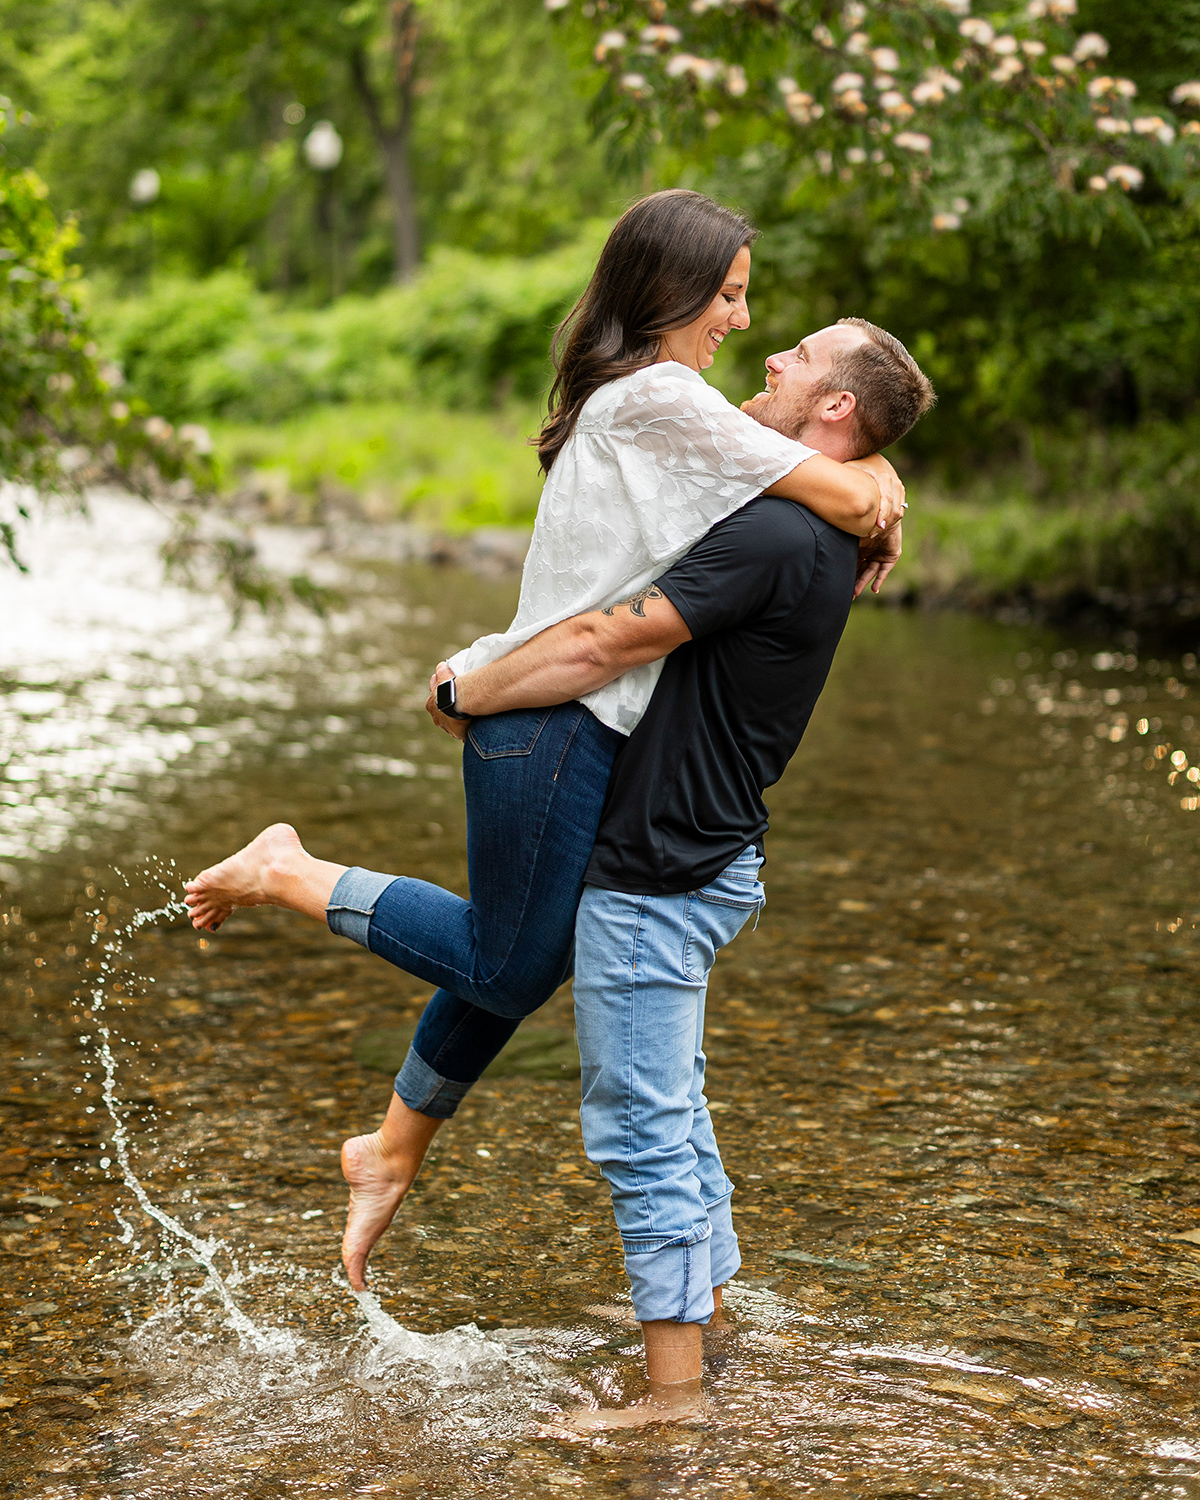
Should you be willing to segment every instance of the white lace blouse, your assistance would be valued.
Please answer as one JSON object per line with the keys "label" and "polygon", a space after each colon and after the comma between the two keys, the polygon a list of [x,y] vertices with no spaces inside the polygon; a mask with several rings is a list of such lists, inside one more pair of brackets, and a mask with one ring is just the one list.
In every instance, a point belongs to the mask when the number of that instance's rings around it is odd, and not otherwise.
{"label": "white lace blouse", "polygon": [[[483,637],[449,659],[452,669],[459,674],[497,660],[545,629],[574,615],[610,605],[644,588],[687,552],[713,525],[749,502],[815,452],[752,420],[685,365],[670,361],[652,365],[602,386],[585,404],[572,434],[555,459],[542,493],[515,617],[508,631]],[[602,722],[627,736],[644,713],[663,666],[661,660],[633,669],[581,700]]]}

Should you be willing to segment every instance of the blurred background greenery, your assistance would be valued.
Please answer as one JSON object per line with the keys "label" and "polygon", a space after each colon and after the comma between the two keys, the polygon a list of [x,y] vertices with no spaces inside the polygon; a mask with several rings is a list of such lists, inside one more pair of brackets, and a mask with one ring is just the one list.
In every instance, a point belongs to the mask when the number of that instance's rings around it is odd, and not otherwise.
{"label": "blurred background greenery", "polygon": [[[1200,569],[1200,316],[1196,181],[1162,169],[1126,200],[1078,211],[977,137],[963,158],[981,185],[973,209],[947,234],[904,212],[897,193],[850,170],[819,170],[801,131],[751,112],[705,115],[706,126],[625,149],[593,55],[597,9],[520,0],[67,0],[0,0],[0,89],[11,99],[2,166],[11,179],[31,168],[67,233],[95,354],[130,410],[209,429],[221,488],[263,514],[304,518],[338,507],[446,527],[529,523],[540,486],[527,438],[549,379],[548,335],[582,286],[611,219],[640,191],[682,183],[748,210],[765,231],[756,250],[752,329],[727,345],[710,377],[739,399],[757,387],[762,356],[839,315],[865,315],[902,337],[938,385],[940,404],[896,454],[916,502],[905,573],[908,588],[969,599],[1096,607],[1113,618],[1185,610]],[[1080,0],[1073,26],[1108,38],[1107,70],[1133,80],[1148,108],[1200,71],[1200,0]],[[999,27],[1026,7],[975,5]],[[1008,191],[988,199],[987,179],[1008,170]],[[670,18],[660,0],[638,0],[649,19]],[[842,14],[835,5],[809,4],[805,20]]]}

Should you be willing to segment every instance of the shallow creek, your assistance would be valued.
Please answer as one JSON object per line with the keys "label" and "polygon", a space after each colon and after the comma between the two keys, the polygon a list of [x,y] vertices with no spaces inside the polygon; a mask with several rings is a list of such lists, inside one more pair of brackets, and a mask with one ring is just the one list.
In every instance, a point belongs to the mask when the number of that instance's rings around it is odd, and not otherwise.
{"label": "shallow creek", "polygon": [[315,560],[345,595],[335,615],[228,625],[203,599],[157,582],[153,522],[111,503],[90,532],[77,522],[43,523],[31,547],[32,577],[7,577],[0,654],[0,1492],[22,1497],[543,1496],[1200,1497],[1200,1164],[1197,971],[1200,677],[1194,662],[975,620],[858,608],[806,742],[771,801],[766,914],[717,964],[709,1013],[710,1094],[731,1175],[745,1264],[729,1295],[730,1325],[708,1335],[709,1412],[703,1424],[564,1443],[537,1432],[561,1408],[636,1393],[641,1359],[604,1186],[579,1145],[569,990],[532,1019],[432,1150],[426,1170],[373,1260],[375,1296],[357,1301],[337,1273],[344,1192],[336,1160],[341,1139],[376,1124],[425,987],[298,917],[253,911],[202,940],[180,918],[180,879],[284,817],[316,854],[466,886],[456,750],[422,713],[428,666],[448,649],[508,620],[516,582],[379,562]]}

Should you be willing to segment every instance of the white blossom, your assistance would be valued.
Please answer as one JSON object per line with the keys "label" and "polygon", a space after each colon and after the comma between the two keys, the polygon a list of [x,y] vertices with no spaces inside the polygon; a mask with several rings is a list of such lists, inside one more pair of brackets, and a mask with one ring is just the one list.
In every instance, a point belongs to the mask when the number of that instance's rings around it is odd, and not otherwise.
{"label": "white blossom", "polygon": [[748,81],[744,69],[739,65],[731,65],[727,67],[724,81],[726,90],[732,97],[741,97],[745,95],[748,89]]}
{"label": "white blossom", "polygon": [[932,229],[937,232],[958,230],[961,226],[961,218],[959,214],[952,212],[940,212],[933,215],[932,222]]}
{"label": "white blossom", "polygon": [[1101,175],[1093,175],[1088,180],[1087,186],[1092,191],[1098,193],[1104,192],[1108,189],[1109,185],[1108,179]]}
{"label": "white blossom", "polygon": [[1047,9],[1052,16],[1060,20],[1066,17],[1075,15],[1078,9],[1077,0],[1048,0]]}
{"label": "white blossom", "polygon": [[835,40],[832,32],[826,24],[820,23],[813,28],[812,34],[814,39],[819,45],[830,48],[835,45]]}
{"label": "white blossom", "polygon": [[901,92],[896,90],[890,90],[881,95],[879,101],[880,105],[889,116],[896,119],[906,119],[914,113],[913,107]]}
{"label": "white blossom", "polygon": [[717,128],[721,123],[722,117],[718,110],[710,109],[703,114],[703,122],[708,130],[712,130]]}
{"label": "white blossom", "polygon": [[835,95],[853,90],[860,91],[864,85],[864,80],[861,74],[853,72],[843,72],[835,78],[831,86],[832,91]]}
{"label": "white blossom", "polygon": [[932,145],[932,139],[924,133],[911,131],[901,131],[895,137],[895,144],[904,149],[920,153],[929,153]]}
{"label": "white blossom", "polygon": [[621,76],[620,83],[622,88],[631,93],[639,93],[647,90],[647,81],[643,74],[631,72]]}
{"label": "white blossom", "polygon": [[1057,55],[1051,58],[1051,66],[1060,73],[1065,74],[1072,73],[1075,69],[1076,65],[1075,61],[1072,57],[1061,55]]}
{"label": "white blossom", "polygon": [[1138,189],[1143,185],[1144,175],[1138,168],[1128,164],[1118,164],[1109,168],[1106,174],[1108,180],[1119,185],[1127,191],[1133,191]]}
{"label": "white blossom", "polygon": [[882,92],[890,89],[895,86],[895,80],[892,75],[884,73],[880,73],[875,75],[872,81],[875,89]]}
{"label": "white blossom", "polygon": [[1190,121],[1183,126],[1182,134],[1186,135],[1193,135],[1200,136],[1200,121]]}
{"label": "white blossom", "polygon": [[799,88],[797,81],[788,76],[777,79],[777,86],[780,92],[785,95],[796,93]]}
{"label": "white blossom", "polygon": [[847,161],[855,165],[863,164],[867,158],[866,152],[863,148],[857,147],[847,149],[846,156]]}
{"label": "white blossom", "polygon": [[962,83],[954,75],[939,67],[933,67],[926,70],[924,79],[912,89],[912,98],[917,104],[942,103],[947,93],[961,93]]}
{"label": "white blossom", "polygon": [[597,62],[604,62],[610,52],[618,51],[626,46],[626,37],[621,31],[610,30],[603,33],[599,39],[594,50],[594,57]]}
{"label": "white blossom", "polygon": [[1132,122],[1132,131],[1140,135],[1156,135],[1165,123],[1159,115],[1135,117]]}
{"label": "white blossom", "polygon": [[1114,79],[1106,75],[1101,75],[1089,81],[1086,92],[1091,99],[1102,98],[1113,90],[1115,83]]}
{"label": "white blossom", "polygon": [[844,50],[848,55],[855,56],[865,55],[869,46],[870,38],[867,33],[859,31],[851,34],[845,41]]}
{"label": "white blossom", "polygon": [[1114,82],[1114,91],[1122,98],[1131,99],[1136,97],[1138,91],[1137,86],[1132,80],[1124,78],[1116,78]]}
{"label": "white blossom", "polygon": [[1023,71],[1024,65],[1019,59],[1012,57],[1006,57],[996,69],[991,70],[989,76],[995,82],[1003,84],[1008,82]]}
{"label": "white blossom", "polygon": [[153,415],[144,420],[143,429],[146,435],[155,441],[166,441],[174,434],[174,427],[161,416]]}
{"label": "white blossom", "polygon": [[188,423],[181,426],[178,431],[178,436],[181,441],[190,445],[196,453],[204,456],[212,453],[214,445],[211,435],[208,429],[202,425],[194,423]]}
{"label": "white blossom", "polygon": [[785,96],[784,102],[787,112],[792,119],[801,124],[808,124],[822,116],[824,112],[823,106],[815,103],[812,94],[799,90],[794,90]]}
{"label": "white blossom", "polygon": [[1095,120],[1096,128],[1101,133],[1112,135],[1129,134],[1131,129],[1130,124],[1127,120],[1107,115],[1101,115]]}
{"label": "white blossom", "polygon": [[1025,13],[1031,19],[1041,19],[1047,14],[1047,7],[1046,0],[1029,0]]}
{"label": "white blossom", "polygon": [[1109,50],[1109,45],[1105,38],[1096,32],[1087,32],[1082,35],[1075,44],[1072,54],[1077,62],[1081,62],[1091,59],[1106,56]]}
{"label": "white blossom", "polygon": [[1015,54],[1018,49],[1018,41],[1014,36],[1006,34],[995,37],[990,45],[990,49],[995,55],[1003,57]]}
{"label": "white blossom", "polygon": [[991,24],[980,18],[972,17],[960,22],[958,29],[961,35],[981,46],[988,46],[993,40],[995,34]]}
{"label": "white blossom", "polygon": [[1174,89],[1170,97],[1173,104],[1187,106],[1200,107],[1200,80],[1190,80],[1179,85]]}
{"label": "white blossom", "polygon": [[544,6],[547,11],[553,12],[562,10],[569,4],[569,0],[544,0]]}
{"label": "white blossom", "polygon": [[898,53],[890,47],[881,47],[873,50],[870,55],[875,66],[881,73],[893,73],[900,68],[900,59]]}
{"label": "white blossom", "polygon": [[970,8],[970,0],[940,0],[940,3],[953,14],[963,16],[969,14]]}
{"label": "white blossom", "polygon": [[849,0],[843,10],[843,19],[848,26],[856,27],[864,21],[867,15],[867,6],[860,0]]}
{"label": "white blossom", "polygon": [[722,5],[724,0],[691,0],[690,9],[693,14],[702,15],[711,9],[719,9]]}
{"label": "white blossom", "polygon": [[680,77],[690,74],[699,82],[705,84],[711,83],[719,76],[722,66],[718,61],[706,59],[687,53],[677,53],[666,62],[665,71],[668,77]]}
{"label": "white blossom", "polygon": [[952,200],[951,206],[956,213],[961,214],[967,213],[970,209],[971,205],[968,199],[961,197],[957,197]]}
{"label": "white blossom", "polygon": [[667,47],[677,44],[682,38],[682,33],[674,26],[663,24],[656,24],[644,28],[641,33],[641,41],[646,46],[664,51]]}
{"label": "white blossom", "polygon": [[1035,39],[1026,39],[1021,41],[1021,49],[1028,57],[1035,58],[1045,55],[1047,49],[1044,43]]}

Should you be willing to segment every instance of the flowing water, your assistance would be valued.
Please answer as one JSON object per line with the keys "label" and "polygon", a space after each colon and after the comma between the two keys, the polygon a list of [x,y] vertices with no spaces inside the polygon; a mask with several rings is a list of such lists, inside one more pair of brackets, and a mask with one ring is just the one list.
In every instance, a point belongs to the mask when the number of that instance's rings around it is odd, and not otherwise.
{"label": "flowing water", "polygon": [[376,1124],[424,987],[298,917],[266,910],[236,916],[216,938],[193,934],[179,907],[180,879],[284,816],[320,855],[464,885],[463,816],[454,748],[422,715],[428,666],[451,647],[507,622],[516,583],[365,559],[312,559],[345,598],[331,619],[249,620],[234,633],[212,602],[158,582],[149,515],[111,501],[94,524],[42,522],[30,548],[34,574],[0,581],[0,844],[3,1058],[0,1083],[0,1492],[22,1497],[696,1496],[1200,1497],[1200,1170],[1195,983],[1200,676],[1193,660],[970,619],[857,609],[805,746],[771,800],[767,913],[717,964],[709,1012],[710,1088],[745,1255],[727,1326],[706,1335],[709,1409],[702,1424],[564,1442],[538,1432],[562,1408],[637,1394],[641,1356],[603,1183],[581,1154],[566,991],[538,1015],[435,1143],[425,1172],[374,1259],[373,1293],[356,1299],[338,1273],[341,1138]]}

